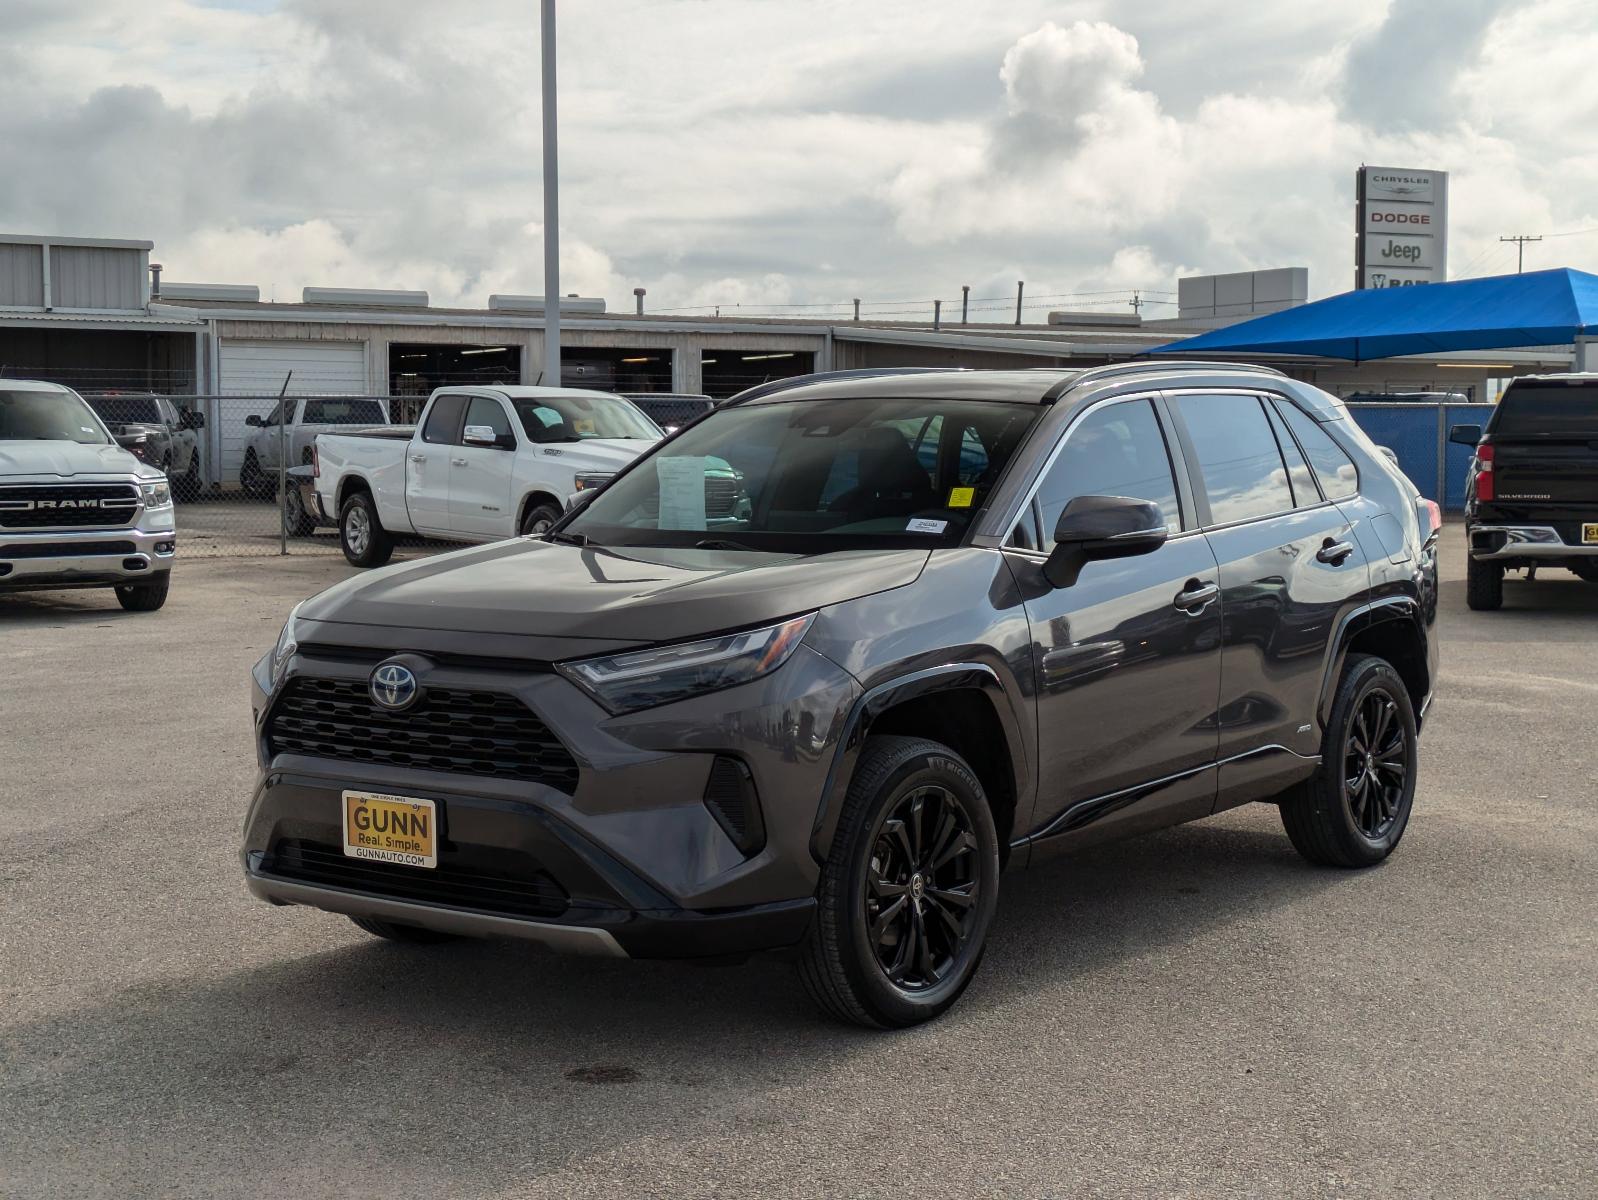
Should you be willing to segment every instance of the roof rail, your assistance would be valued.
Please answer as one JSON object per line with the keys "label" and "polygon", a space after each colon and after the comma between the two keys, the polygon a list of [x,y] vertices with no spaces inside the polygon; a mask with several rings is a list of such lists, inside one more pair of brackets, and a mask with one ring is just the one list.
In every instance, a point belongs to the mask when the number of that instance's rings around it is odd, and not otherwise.
{"label": "roof rail", "polygon": [[890,376],[956,372],[970,370],[962,367],[876,367],[832,370],[767,381],[750,387],[719,403],[718,408],[764,397],[794,388],[836,380],[873,378]]}
{"label": "roof rail", "polygon": [[1124,375],[1163,371],[1190,371],[1198,369],[1224,371],[1254,372],[1286,377],[1284,372],[1271,367],[1236,362],[1196,360],[1139,360],[1086,368],[1076,380],[1077,384]]}

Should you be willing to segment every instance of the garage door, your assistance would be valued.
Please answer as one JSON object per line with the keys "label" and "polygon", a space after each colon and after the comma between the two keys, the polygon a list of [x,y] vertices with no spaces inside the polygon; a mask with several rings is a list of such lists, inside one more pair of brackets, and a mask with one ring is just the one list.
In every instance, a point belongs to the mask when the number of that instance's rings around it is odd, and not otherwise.
{"label": "garage door", "polygon": [[270,411],[288,376],[290,395],[368,395],[365,342],[308,341],[254,342],[223,340],[220,347],[221,418],[219,428],[223,479],[235,478],[242,462],[247,434],[246,417],[252,413],[263,415]]}

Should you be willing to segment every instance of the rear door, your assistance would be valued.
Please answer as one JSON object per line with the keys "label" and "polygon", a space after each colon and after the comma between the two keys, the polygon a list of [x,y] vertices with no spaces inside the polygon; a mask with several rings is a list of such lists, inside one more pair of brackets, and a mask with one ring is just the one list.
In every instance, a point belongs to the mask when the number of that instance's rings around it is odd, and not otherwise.
{"label": "rear door", "polygon": [[[1270,398],[1249,391],[1173,391],[1167,398],[1176,415],[1205,532],[1219,565],[1223,619],[1219,708],[1216,717],[1221,774],[1219,784],[1222,806],[1271,795],[1285,778],[1304,773],[1304,760],[1319,754],[1318,708],[1330,641],[1341,623],[1369,595],[1369,567],[1351,521],[1322,489],[1315,472]],[[1343,457],[1347,472],[1334,473],[1353,496],[1358,486],[1353,464]]]}
{"label": "rear door", "polygon": [[1493,448],[1492,479],[1495,509],[1501,519],[1553,525],[1568,544],[1582,544],[1584,526],[1598,523],[1598,380],[1516,380],[1501,399],[1487,427],[1487,439]]}
{"label": "rear door", "polygon": [[[510,537],[515,533],[512,488],[512,477],[517,439],[502,400],[484,395],[474,395],[468,400],[461,442],[451,459],[450,478],[450,527],[458,533],[486,537]],[[465,443],[464,429],[491,429],[500,444],[495,446],[482,446]]]}
{"label": "rear door", "polygon": [[440,393],[431,403],[417,437],[408,444],[406,468],[406,502],[412,523],[418,531],[447,531],[450,527],[449,503],[451,459],[457,455],[468,396],[457,393]]}
{"label": "rear door", "polygon": [[[1221,611],[1215,558],[1201,533],[1157,398],[1142,396],[1104,402],[1087,410],[1070,426],[1005,548],[1023,598],[1033,645],[1039,754],[1034,833],[1062,848],[1209,814],[1214,800],[1217,735],[1214,717],[1219,688]],[[1120,495],[1155,501],[1166,512],[1172,535],[1164,546],[1143,556],[1087,563],[1071,586],[1054,588],[1041,575],[1060,513],[1071,500],[1082,495]],[[962,448],[961,469],[980,473],[982,467]]]}

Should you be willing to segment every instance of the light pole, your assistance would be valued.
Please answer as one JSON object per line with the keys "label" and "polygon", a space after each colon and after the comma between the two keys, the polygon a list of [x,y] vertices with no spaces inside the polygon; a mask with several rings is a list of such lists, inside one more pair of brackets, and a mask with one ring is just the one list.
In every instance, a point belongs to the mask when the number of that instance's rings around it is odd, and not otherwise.
{"label": "light pole", "polygon": [[559,243],[558,222],[558,176],[555,0],[541,0],[542,111],[544,274],[544,375],[550,386],[561,386]]}

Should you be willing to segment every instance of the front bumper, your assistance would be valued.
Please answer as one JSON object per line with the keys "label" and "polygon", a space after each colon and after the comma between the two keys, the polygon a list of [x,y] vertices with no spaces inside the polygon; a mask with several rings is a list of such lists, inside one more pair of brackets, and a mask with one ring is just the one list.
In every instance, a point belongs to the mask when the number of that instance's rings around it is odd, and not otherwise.
{"label": "front bumper", "polygon": [[76,529],[51,532],[0,529],[0,588],[96,586],[129,582],[170,569],[175,553],[176,534],[173,529],[134,528]]}
{"label": "front bumper", "polygon": [[1571,544],[1562,537],[1560,531],[1551,525],[1484,524],[1470,526],[1468,530],[1470,556],[1478,561],[1535,560],[1554,560],[1574,558],[1598,558],[1598,545]]}

